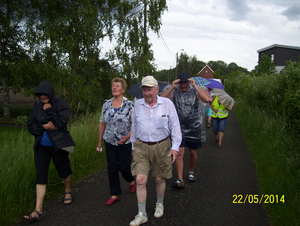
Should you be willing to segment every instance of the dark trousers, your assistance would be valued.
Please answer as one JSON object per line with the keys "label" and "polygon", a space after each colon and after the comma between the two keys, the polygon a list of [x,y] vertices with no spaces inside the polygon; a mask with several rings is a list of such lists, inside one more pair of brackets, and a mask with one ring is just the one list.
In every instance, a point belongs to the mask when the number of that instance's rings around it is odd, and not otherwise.
{"label": "dark trousers", "polygon": [[35,162],[36,170],[36,184],[47,184],[48,180],[48,175],[49,167],[51,159],[52,159],[55,166],[59,175],[63,180],[73,173],[70,166],[69,154],[68,152],[61,149],[60,149],[56,151],[53,146],[43,146],[39,144],[37,144],[36,149],[34,153]]}
{"label": "dark trousers", "polygon": [[105,144],[107,160],[109,183],[111,195],[117,195],[115,196],[121,195],[121,189],[119,175],[119,171],[121,172],[122,176],[127,182],[131,182],[134,181],[134,177],[132,175],[131,170],[132,152],[131,143],[122,145],[115,146],[110,144],[111,143],[104,142]]}

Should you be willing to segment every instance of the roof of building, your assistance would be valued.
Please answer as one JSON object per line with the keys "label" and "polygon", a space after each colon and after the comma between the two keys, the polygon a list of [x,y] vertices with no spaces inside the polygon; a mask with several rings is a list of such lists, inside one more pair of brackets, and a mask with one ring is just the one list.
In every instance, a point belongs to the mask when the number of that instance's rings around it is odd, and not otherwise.
{"label": "roof of building", "polygon": [[267,50],[277,47],[291,49],[295,49],[300,50],[300,47],[296,46],[292,46],[277,44],[273,44],[273,45],[257,50],[258,53]]}
{"label": "roof of building", "polygon": [[202,70],[205,70],[203,69],[207,67],[213,72],[214,72],[209,65],[205,65],[198,73],[198,74],[201,73]]}

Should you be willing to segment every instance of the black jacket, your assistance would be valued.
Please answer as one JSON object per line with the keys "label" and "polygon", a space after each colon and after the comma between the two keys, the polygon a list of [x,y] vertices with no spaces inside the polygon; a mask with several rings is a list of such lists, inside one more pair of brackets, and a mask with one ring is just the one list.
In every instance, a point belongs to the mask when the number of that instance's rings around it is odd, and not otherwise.
{"label": "black jacket", "polygon": [[50,120],[58,130],[46,130],[47,134],[53,145],[56,150],[66,147],[75,145],[75,143],[67,129],[67,125],[69,120],[70,114],[70,110],[68,105],[65,101],[54,96],[54,89],[52,85],[49,81],[44,81],[39,84],[34,93],[36,94],[43,93],[48,95],[50,101],[51,107],[45,110],[43,108],[43,102],[41,101],[36,102],[33,108],[30,113],[27,125],[30,133],[35,136],[35,140],[34,149],[35,151],[36,146],[39,142],[45,130],[42,126],[42,124],[47,124]]}

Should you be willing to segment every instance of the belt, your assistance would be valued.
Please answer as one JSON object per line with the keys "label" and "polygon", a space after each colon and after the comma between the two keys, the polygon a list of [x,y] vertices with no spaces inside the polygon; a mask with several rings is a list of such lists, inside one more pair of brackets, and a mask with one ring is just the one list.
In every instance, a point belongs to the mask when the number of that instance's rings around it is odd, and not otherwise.
{"label": "belt", "polygon": [[165,138],[165,139],[155,142],[147,142],[141,141],[144,143],[150,145],[154,145],[162,142],[166,140],[168,137]]}

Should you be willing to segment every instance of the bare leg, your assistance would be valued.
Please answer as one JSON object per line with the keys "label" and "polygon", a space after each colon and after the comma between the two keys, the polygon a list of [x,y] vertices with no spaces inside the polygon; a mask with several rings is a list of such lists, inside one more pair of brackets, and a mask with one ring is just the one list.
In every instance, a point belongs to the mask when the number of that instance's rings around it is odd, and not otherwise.
{"label": "bare leg", "polygon": [[166,184],[164,178],[155,178],[156,187],[157,195],[163,196],[165,194]]}
{"label": "bare leg", "polygon": [[189,149],[190,156],[189,161],[189,172],[194,172],[194,167],[196,163],[197,159],[197,149]]}
{"label": "bare leg", "polygon": [[[71,192],[70,179],[70,174],[67,178],[63,179],[62,179],[65,185],[65,192]],[[71,194],[65,194],[65,198],[71,198]],[[68,200],[63,203],[67,204],[73,202],[70,200]]]}
{"label": "bare leg", "polygon": [[219,131],[219,145],[223,144],[222,143],[222,141],[224,134],[224,132],[223,131]]}
{"label": "bare leg", "polygon": [[136,186],[137,184],[136,193],[138,202],[145,202],[147,197],[147,193],[146,186],[148,178],[148,176],[146,175],[142,175],[138,174],[136,178]]}
{"label": "bare leg", "polygon": [[46,185],[44,184],[37,184],[36,187],[36,210],[41,213],[42,213],[42,210],[43,202],[46,192]]}
{"label": "bare leg", "polygon": [[216,132],[214,132],[215,136],[215,143],[218,143],[218,133]]}
{"label": "bare leg", "polygon": [[[36,187],[36,205],[35,209],[40,213],[42,214],[43,201],[46,193],[46,184],[37,184]],[[39,215],[35,212],[32,212],[31,214],[33,218],[37,218],[38,216]],[[28,219],[28,216],[24,216],[24,218]]]}
{"label": "bare leg", "polygon": [[185,147],[181,147],[180,146],[178,155],[175,161],[175,164],[177,169],[178,177],[179,179],[183,179],[183,159]]}
{"label": "bare leg", "polygon": [[208,116],[207,119],[208,120],[207,127],[210,128],[211,126],[211,116]]}

